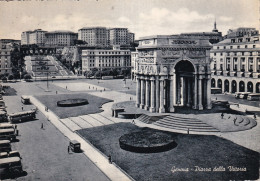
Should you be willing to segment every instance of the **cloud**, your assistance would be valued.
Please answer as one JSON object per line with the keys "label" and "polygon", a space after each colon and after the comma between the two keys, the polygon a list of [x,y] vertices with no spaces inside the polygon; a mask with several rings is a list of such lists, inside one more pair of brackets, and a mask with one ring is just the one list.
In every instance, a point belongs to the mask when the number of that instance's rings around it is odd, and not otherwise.
{"label": "cloud", "polygon": [[122,17],[118,18],[118,21],[124,23],[131,23],[131,20],[124,16],[120,16]]}
{"label": "cloud", "polygon": [[211,31],[213,28],[214,18],[214,14],[202,14],[196,11],[189,10],[188,8],[181,8],[176,11],[171,11],[166,8],[153,8],[146,13],[139,13],[139,20],[135,28],[139,33],[140,31],[140,36],[152,35],[157,34],[176,34],[184,32],[187,32],[187,30],[193,31]]}
{"label": "cloud", "polygon": [[223,22],[228,22],[233,21],[233,18],[231,17],[221,16],[220,15],[219,20]]}

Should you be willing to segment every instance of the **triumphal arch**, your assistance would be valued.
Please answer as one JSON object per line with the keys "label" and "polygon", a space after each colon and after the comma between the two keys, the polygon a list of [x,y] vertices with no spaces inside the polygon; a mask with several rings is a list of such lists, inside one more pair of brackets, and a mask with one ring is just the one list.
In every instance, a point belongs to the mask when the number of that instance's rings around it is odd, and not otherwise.
{"label": "triumphal arch", "polygon": [[155,36],[143,37],[139,40],[139,45],[137,49],[138,55],[136,62],[135,72],[137,84],[136,87],[136,93],[137,97],[136,102],[137,107],[148,110],[151,112],[173,112],[177,106],[189,107],[193,109],[197,109],[201,110],[206,109],[211,109],[211,76],[209,50],[211,49],[211,45],[207,39],[187,37],[179,35],[173,35],[169,36],[163,35],[159,35]]}

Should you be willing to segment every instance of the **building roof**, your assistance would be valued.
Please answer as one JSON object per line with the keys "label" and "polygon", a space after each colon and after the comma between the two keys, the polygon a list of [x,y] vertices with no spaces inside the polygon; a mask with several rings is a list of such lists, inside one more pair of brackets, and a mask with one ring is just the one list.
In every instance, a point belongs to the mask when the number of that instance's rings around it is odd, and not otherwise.
{"label": "building roof", "polygon": [[98,26],[94,27],[84,27],[78,30],[91,29],[106,29],[106,27],[101,27]]}
{"label": "building roof", "polygon": [[54,34],[63,33],[74,34],[78,34],[76,33],[71,31],[63,30],[57,30],[55,31],[50,31],[45,33],[48,34]]}

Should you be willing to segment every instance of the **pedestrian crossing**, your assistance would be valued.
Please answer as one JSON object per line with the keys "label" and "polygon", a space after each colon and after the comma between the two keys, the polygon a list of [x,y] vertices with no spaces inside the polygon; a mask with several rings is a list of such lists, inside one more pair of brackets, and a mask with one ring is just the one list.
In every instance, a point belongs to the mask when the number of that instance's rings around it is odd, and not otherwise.
{"label": "pedestrian crossing", "polygon": [[116,123],[115,122],[104,116],[99,114],[91,114],[87,115],[84,115],[76,117],[71,117],[63,119],[60,119],[60,121],[72,131],[74,132],[75,131],[81,129],[96,127],[101,126],[112,124]]}

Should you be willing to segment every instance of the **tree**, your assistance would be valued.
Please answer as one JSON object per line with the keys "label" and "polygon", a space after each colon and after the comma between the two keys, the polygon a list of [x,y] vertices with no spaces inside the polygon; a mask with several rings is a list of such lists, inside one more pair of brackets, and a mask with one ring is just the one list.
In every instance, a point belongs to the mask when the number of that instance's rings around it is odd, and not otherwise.
{"label": "tree", "polygon": [[11,73],[8,77],[8,80],[13,80],[14,78],[14,77]]}

